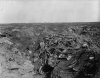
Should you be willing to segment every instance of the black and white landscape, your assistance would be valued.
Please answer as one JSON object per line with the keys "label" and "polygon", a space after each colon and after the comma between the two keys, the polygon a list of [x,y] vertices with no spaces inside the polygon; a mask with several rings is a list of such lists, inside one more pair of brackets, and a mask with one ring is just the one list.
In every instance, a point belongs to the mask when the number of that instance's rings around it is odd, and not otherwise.
{"label": "black and white landscape", "polygon": [[4,24],[0,24],[0,78],[100,78],[100,25],[99,27],[100,23],[98,22],[86,22],[82,23],[18,23]]}

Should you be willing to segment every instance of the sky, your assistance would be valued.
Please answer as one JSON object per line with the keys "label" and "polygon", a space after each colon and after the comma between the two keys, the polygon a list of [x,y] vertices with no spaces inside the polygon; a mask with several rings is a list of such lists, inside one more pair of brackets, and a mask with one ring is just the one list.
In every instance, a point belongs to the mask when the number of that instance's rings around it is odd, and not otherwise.
{"label": "sky", "polygon": [[100,21],[99,16],[100,18],[99,13],[100,12],[99,9],[100,9],[99,6],[99,0],[0,0],[0,23],[42,23],[49,22],[53,23],[58,22],[96,22]]}

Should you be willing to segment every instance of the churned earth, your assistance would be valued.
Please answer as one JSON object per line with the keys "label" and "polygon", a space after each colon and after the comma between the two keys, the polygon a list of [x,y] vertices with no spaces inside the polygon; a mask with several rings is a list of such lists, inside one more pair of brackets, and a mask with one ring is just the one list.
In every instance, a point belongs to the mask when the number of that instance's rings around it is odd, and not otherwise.
{"label": "churned earth", "polygon": [[1,24],[0,27],[0,78],[99,78],[100,68],[100,39],[99,41],[100,35],[100,31],[99,23],[28,23],[25,24],[23,23],[16,24],[18,23],[14,24]]}

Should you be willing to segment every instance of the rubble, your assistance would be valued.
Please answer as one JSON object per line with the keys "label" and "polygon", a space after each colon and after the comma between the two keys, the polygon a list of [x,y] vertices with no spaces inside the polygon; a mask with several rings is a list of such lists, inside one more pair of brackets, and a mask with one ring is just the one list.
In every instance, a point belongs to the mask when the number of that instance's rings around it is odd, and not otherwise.
{"label": "rubble", "polygon": [[[0,73],[3,73],[5,75],[1,77],[6,77],[5,71],[7,74],[7,76],[17,78],[60,78],[80,78],[80,76],[83,78],[90,78],[95,77],[96,72],[99,71],[100,67],[99,66],[100,62],[99,58],[100,56],[99,51],[100,51],[99,47],[94,44],[92,39],[91,38],[88,33],[90,30],[90,28],[87,32],[87,26],[82,32],[82,27],[79,27],[79,29],[76,27],[70,27],[66,30],[62,28],[61,31],[58,31],[56,27],[54,29],[50,27],[47,28],[47,27],[40,28],[36,27],[32,26],[34,27],[29,27],[29,31],[27,27],[23,27],[18,29],[10,29],[10,28],[6,30],[6,34],[4,33],[0,33],[0,45],[1,49],[0,56],[4,59],[3,63],[1,60],[0,63],[1,63],[0,68],[3,71],[0,71]],[[95,72],[92,72],[89,70],[95,70]],[[62,33],[66,32],[67,33],[63,34]],[[16,75],[16,77],[13,76]],[[50,34],[49,32],[50,30]]]}

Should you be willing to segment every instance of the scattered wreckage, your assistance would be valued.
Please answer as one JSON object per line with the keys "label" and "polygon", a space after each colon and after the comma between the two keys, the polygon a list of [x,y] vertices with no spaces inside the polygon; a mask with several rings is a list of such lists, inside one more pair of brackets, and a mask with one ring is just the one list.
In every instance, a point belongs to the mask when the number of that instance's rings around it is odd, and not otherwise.
{"label": "scattered wreckage", "polygon": [[62,28],[60,32],[60,30],[61,26],[58,30],[57,27],[53,28],[54,27],[43,26],[41,27],[35,26],[27,28],[27,25],[26,27],[14,29],[13,27],[5,28],[3,32],[1,32],[0,37],[0,46],[6,51],[3,53],[1,52],[0,54],[4,56],[5,56],[5,60],[7,64],[5,65],[5,69],[10,71],[7,72],[19,74],[20,74],[22,78],[26,78],[26,74],[28,73],[28,77],[27,78],[68,78],[98,78],[100,77],[98,73],[100,73],[100,60],[99,47],[96,46],[89,35],[89,29],[87,32],[87,28],[83,27],[76,27],[78,26],[73,27],[69,27],[65,29],[66,28]]}

